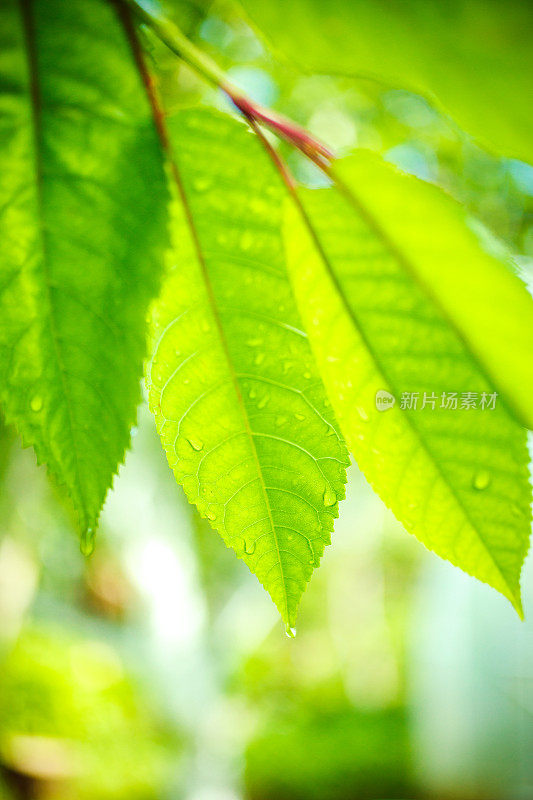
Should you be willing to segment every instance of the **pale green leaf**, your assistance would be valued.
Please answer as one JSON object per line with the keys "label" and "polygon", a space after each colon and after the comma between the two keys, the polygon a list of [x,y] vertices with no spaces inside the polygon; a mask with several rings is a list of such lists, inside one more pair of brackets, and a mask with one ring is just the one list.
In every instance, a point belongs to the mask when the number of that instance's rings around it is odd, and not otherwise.
{"label": "pale green leaf", "polygon": [[426,96],[487,147],[517,158],[533,162],[533,105],[529,99],[533,82],[533,4],[519,0],[509,0],[505,3],[482,0],[406,0],[394,3],[387,0],[284,0],[240,0],[252,19],[277,47],[306,69],[323,73],[341,73],[354,76],[375,78],[393,87],[405,88]]}
{"label": "pale green leaf", "polygon": [[0,397],[8,420],[15,423],[25,443],[33,445],[38,456],[60,483],[67,486],[83,532],[94,525],[107,490],[129,440],[129,429],[134,419],[145,347],[143,328],[147,308],[157,289],[166,236],[166,191],[161,157],[148,103],[131,49],[113,5],[99,0],[6,0],[0,6],[0,175],[0,320]]}
{"label": "pale green leaf", "polygon": [[[363,150],[336,168],[344,187],[300,192],[304,213],[292,202],[287,207],[286,235],[289,269],[301,313],[338,419],[349,446],[366,477],[404,526],[435,552],[505,594],[520,612],[519,576],[529,539],[531,491],[528,480],[526,432],[514,418],[506,399],[522,399],[521,380],[531,381],[531,353],[520,339],[520,326],[530,326],[532,302],[519,281],[501,264],[482,251],[453,201],[435,188],[399,173]],[[391,409],[379,411],[376,393],[389,392],[397,400]],[[402,408],[402,394],[418,393],[418,408]],[[458,395],[458,409],[441,407],[443,393]],[[473,392],[476,408],[462,408],[464,393]],[[492,410],[489,395],[497,393]]]}
{"label": "pale green leaf", "polygon": [[183,111],[168,121],[180,192],[176,210],[175,249],[173,263],[153,313],[154,353],[148,377],[150,403],[170,465],[187,496],[267,588],[287,625],[293,626],[300,597],[329,540],[344,488],[347,457],[297,313],[286,273],[281,234],[283,187],[258,142],[242,124],[212,111]]}

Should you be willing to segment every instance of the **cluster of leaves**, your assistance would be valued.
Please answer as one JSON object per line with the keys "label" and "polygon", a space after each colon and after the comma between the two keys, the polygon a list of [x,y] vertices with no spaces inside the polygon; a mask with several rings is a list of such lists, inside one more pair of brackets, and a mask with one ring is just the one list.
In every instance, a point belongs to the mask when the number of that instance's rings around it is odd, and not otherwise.
{"label": "cluster of leaves", "polygon": [[[78,518],[84,549],[89,550],[100,510],[129,442],[149,334],[146,374],[150,405],[170,465],[188,497],[269,591],[290,631],[300,598],[329,541],[346,481],[348,450],[396,517],[430,549],[500,591],[521,612],[519,578],[529,539],[531,497],[525,427],[532,427],[532,300],[510,264],[485,251],[461,207],[437,188],[402,174],[366,150],[337,161],[302,129],[259,108],[229,85],[224,76],[166,17],[139,2],[118,0],[4,0],[0,7],[0,146],[2,251],[0,257],[0,398],[4,413],[70,497]],[[531,10],[526,3],[482,6],[475,0],[403,3],[298,0],[244,1],[246,12],[290,54],[308,57],[307,69],[374,76],[424,94],[492,149],[521,159],[530,156],[531,106],[524,102],[531,75]],[[244,119],[200,107],[167,115],[145,52],[139,23],[149,26],[168,46],[232,99]],[[297,185],[261,128],[265,125],[301,149],[328,175],[329,187],[313,191]],[[441,396],[456,392],[497,398],[494,408],[441,406]],[[437,398],[422,409],[398,402],[404,392]],[[384,412],[375,398],[384,391],[398,400]]]}

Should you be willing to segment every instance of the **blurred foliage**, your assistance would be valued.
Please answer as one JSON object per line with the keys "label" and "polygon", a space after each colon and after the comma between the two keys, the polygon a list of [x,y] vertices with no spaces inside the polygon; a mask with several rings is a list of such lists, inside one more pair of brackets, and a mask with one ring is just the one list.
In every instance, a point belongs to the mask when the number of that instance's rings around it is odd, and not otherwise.
{"label": "blurred foliage", "polygon": [[[341,800],[350,796],[365,800],[378,797],[403,798],[413,795],[413,786],[408,776],[409,748],[408,731],[405,716],[396,710],[374,713],[362,713],[347,708],[328,713],[311,707],[300,709],[300,714],[293,715],[287,720],[280,720],[252,742],[247,751],[247,788],[253,800],[264,800],[273,797],[283,800],[290,798],[317,800]],[[276,764],[276,770],[272,771],[272,764]]]}
{"label": "blurred foliage", "polygon": [[65,635],[64,631],[42,627],[25,628],[3,666],[0,688],[0,751],[3,763],[13,784],[22,787],[32,785],[32,792],[38,797],[118,798],[126,795],[137,799],[156,797],[169,780],[169,746],[180,747],[175,737],[167,735],[143,700],[136,686],[127,675],[116,651],[103,641]]}

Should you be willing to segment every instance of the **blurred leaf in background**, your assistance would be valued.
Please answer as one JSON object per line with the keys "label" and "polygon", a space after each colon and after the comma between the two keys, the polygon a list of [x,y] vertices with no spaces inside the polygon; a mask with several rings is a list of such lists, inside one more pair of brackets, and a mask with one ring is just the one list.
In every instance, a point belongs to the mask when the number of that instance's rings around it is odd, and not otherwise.
{"label": "blurred leaf in background", "polygon": [[531,47],[533,32],[533,11],[530,4],[521,0],[511,0],[503,4],[494,0],[453,0],[443,3],[438,0],[413,0],[401,3],[391,3],[384,0],[331,0],[326,4],[313,0],[270,0],[243,0],[243,5],[260,31],[265,31],[274,46],[308,71],[375,79],[396,88],[406,89],[426,96],[483,144],[503,155],[533,162],[531,135],[533,120],[531,104],[527,102],[533,78],[533,58]]}

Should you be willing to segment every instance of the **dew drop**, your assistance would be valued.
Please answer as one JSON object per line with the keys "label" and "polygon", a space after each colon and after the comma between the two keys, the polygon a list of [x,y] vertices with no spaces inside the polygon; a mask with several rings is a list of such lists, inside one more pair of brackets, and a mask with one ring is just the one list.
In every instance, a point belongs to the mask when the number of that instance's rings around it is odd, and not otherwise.
{"label": "dew drop", "polygon": [[257,403],[259,409],[260,409],[264,408],[267,404],[269,402],[270,398],[268,395],[264,395],[261,400]]}
{"label": "dew drop", "polygon": [[248,542],[245,541],[244,548],[245,553],[249,555],[251,555],[255,552],[256,548],[256,540],[252,540]]}
{"label": "dew drop", "polygon": [[211,521],[217,520],[216,519],[216,514],[212,511],[211,510],[207,512],[206,517]]}
{"label": "dew drop", "polygon": [[484,470],[481,470],[474,475],[473,480],[473,487],[478,490],[482,490],[486,489],[489,485],[491,481],[491,477],[488,471]]}
{"label": "dew drop", "polygon": [[95,532],[93,528],[89,527],[82,533],[80,541],[80,547],[81,553],[85,556],[89,556],[93,553],[95,546]]}
{"label": "dew drop", "polygon": [[292,626],[287,625],[285,630],[287,637],[291,638],[291,639],[296,637],[297,632],[295,627],[290,627]]}
{"label": "dew drop", "polygon": [[276,426],[280,427],[281,426],[287,421],[287,418],[283,416],[278,416],[276,419]]}
{"label": "dew drop", "polygon": [[252,347],[256,347],[262,344],[263,344],[263,340],[259,338],[252,338],[254,339],[247,340],[246,344]]}
{"label": "dew drop", "polygon": [[333,491],[329,485],[327,485],[323,495],[323,501],[325,506],[328,507],[332,506],[336,503],[337,499],[336,495]]}
{"label": "dew drop", "polygon": [[368,414],[367,413],[364,408],[358,406],[356,409],[359,416],[363,422],[368,422],[369,418]]}
{"label": "dew drop", "polygon": [[37,412],[41,411],[43,407],[43,401],[41,396],[37,395],[31,399],[30,403],[30,407],[32,411]]}
{"label": "dew drop", "polygon": [[309,380],[311,377],[311,373],[309,371],[305,371],[303,377],[307,380]]}
{"label": "dew drop", "polygon": [[204,446],[202,442],[196,439],[192,438],[188,438],[187,440],[192,448],[196,451],[200,451],[204,448],[202,447]]}
{"label": "dew drop", "polygon": [[295,413],[295,418],[300,421],[306,420],[305,419],[305,415],[299,414],[300,413]]}
{"label": "dew drop", "polygon": [[254,364],[256,365],[259,365],[264,361],[265,355],[264,353],[258,353],[255,358],[254,360]]}
{"label": "dew drop", "polygon": [[254,399],[256,397],[256,393],[255,389],[252,388],[249,392],[249,397],[250,399]]}

